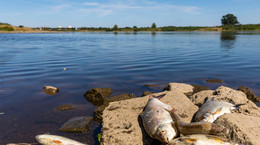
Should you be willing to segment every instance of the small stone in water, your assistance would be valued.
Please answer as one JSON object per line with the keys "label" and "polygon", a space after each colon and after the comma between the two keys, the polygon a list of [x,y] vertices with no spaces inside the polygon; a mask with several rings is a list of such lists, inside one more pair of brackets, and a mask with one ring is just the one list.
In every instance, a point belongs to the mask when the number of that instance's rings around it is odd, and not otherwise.
{"label": "small stone in water", "polygon": [[61,111],[73,109],[76,107],[72,104],[64,104],[62,105],[61,105],[55,108],[59,111]]}
{"label": "small stone in water", "polygon": [[51,86],[45,86],[41,89],[43,89],[43,92],[49,95],[54,95],[58,94],[59,90],[58,88]]}
{"label": "small stone in water", "polygon": [[59,131],[70,132],[82,133],[86,131],[86,129],[89,125],[91,122],[93,118],[94,117],[88,117],[82,116],[84,117],[75,117],[71,119],[64,124],[62,126],[59,130]]}

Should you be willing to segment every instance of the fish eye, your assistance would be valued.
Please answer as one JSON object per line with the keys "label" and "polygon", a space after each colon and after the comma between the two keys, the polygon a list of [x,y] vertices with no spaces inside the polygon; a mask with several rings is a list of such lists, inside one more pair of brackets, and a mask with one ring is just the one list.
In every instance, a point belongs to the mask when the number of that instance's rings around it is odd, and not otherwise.
{"label": "fish eye", "polygon": [[165,130],[162,130],[161,133],[165,133]]}

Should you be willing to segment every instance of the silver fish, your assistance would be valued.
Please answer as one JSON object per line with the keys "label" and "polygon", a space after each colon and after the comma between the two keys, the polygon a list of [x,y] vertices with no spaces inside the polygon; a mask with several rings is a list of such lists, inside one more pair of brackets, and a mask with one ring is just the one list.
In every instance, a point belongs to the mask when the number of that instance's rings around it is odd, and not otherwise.
{"label": "silver fish", "polygon": [[188,123],[184,123],[180,117],[171,107],[171,106],[162,102],[156,98],[155,98],[151,96],[150,97],[143,111],[140,115],[142,119],[143,125],[145,129],[149,136],[160,141],[164,143],[167,143],[175,137],[180,134],[180,133],[184,135],[193,134],[216,134],[227,133],[227,130],[223,126],[208,122],[200,122]]}
{"label": "silver fish", "polygon": [[231,113],[235,110],[239,109],[239,106],[244,104],[242,104],[234,105],[230,103],[223,101],[214,101],[214,97],[212,98],[211,98],[201,106],[195,115],[194,121],[197,122],[210,122],[212,123],[220,116],[227,113]]}
{"label": "silver fish", "polygon": [[174,119],[175,125],[179,133],[183,135],[198,134],[205,134],[222,135],[230,133],[228,132],[230,131],[226,128],[224,126],[213,123],[207,122],[195,122],[187,123],[183,122],[180,116],[173,110],[169,111],[169,112],[173,119]]}
{"label": "silver fish", "polygon": [[167,143],[175,137],[178,135],[177,130],[174,124],[174,122],[170,114],[167,110],[172,110],[171,106],[162,102],[156,98],[155,98],[152,96],[151,95],[143,111],[140,115],[142,119],[143,125],[146,131],[149,135],[151,137],[160,141],[164,143]]}
{"label": "silver fish", "polygon": [[190,135],[177,138],[171,141],[168,145],[240,145],[233,142],[223,138],[216,136],[200,134],[195,134],[197,135]]}
{"label": "silver fish", "polygon": [[86,145],[88,144],[84,144],[74,140],[64,137],[55,135],[44,134],[42,135],[38,135],[37,134],[36,139],[40,144],[45,145]]}

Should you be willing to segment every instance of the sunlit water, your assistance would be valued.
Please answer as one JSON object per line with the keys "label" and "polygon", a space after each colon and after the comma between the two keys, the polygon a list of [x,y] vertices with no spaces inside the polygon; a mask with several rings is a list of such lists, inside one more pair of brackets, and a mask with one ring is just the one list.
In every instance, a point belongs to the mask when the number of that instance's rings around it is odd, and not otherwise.
{"label": "sunlit water", "polygon": [[[59,127],[69,119],[76,116],[93,116],[93,112],[97,107],[86,101],[83,95],[86,91],[94,87],[109,87],[114,91],[114,95],[125,93],[133,93],[138,97],[145,91],[160,91],[165,83],[171,82],[180,82],[203,85],[214,89],[221,85],[224,85],[236,89],[240,86],[248,86],[256,95],[260,96],[260,32],[242,32],[232,33],[210,32],[138,32],[137,34],[133,33],[70,33],[48,34],[0,34],[0,138],[0,144],[4,144],[12,142],[36,142],[34,138],[36,135],[45,133],[56,134],[72,138],[85,143],[94,144],[98,144],[96,135],[100,132],[101,125],[93,121],[89,127],[88,131],[82,134],[66,133],[58,131]],[[49,96],[43,93],[41,89],[46,85],[50,85],[60,88],[60,94],[53,96]],[[54,108],[63,104],[76,104],[76,109],[65,111],[58,111]],[[218,84],[210,84],[204,80],[216,78],[224,80],[224,83]],[[160,87],[150,88],[145,87],[144,84],[160,84]]]}

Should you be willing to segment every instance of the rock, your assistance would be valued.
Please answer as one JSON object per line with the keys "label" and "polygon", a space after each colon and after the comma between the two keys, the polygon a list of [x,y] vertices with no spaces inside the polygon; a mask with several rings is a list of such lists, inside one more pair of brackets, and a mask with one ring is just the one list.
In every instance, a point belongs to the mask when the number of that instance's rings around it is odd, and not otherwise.
{"label": "rock", "polygon": [[193,90],[193,94],[204,90],[210,90],[210,88],[200,85],[191,85],[194,87]]}
{"label": "rock", "polygon": [[159,86],[159,84],[145,84],[144,86],[148,87],[152,87]]}
{"label": "rock", "polygon": [[238,88],[238,90],[244,92],[249,100],[251,100],[251,101],[260,103],[260,97],[257,96],[247,87],[242,86]]}
{"label": "rock", "polygon": [[224,126],[228,129],[230,133],[225,135],[225,137],[230,139],[236,142],[247,145],[255,145],[259,144],[260,140],[260,117],[249,116],[247,115],[235,113],[230,113],[232,114],[226,114],[222,116],[219,117],[215,122],[215,123],[220,124]]}
{"label": "rock", "polygon": [[57,107],[56,106],[56,110],[61,111],[74,109],[76,107],[72,104],[64,104],[62,105],[61,105]]}
{"label": "rock", "polygon": [[109,88],[93,88],[89,90],[84,94],[84,96],[88,101],[94,105],[95,105],[99,106],[103,104],[104,100],[108,97],[112,95],[113,91]]}
{"label": "rock", "polygon": [[155,92],[146,91],[142,93],[144,94],[141,95],[141,97],[149,95],[154,93]]}
{"label": "rock", "polygon": [[182,93],[187,94],[192,93],[194,88],[192,85],[181,83],[170,83],[162,90],[173,91],[178,91]]}
{"label": "rock", "polygon": [[45,94],[51,95],[55,95],[59,93],[59,89],[55,87],[51,86],[44,86],[42,89]]}
{"label": "rock", "polygon": [[[107,145],[113,144],[114,145],[122,144],[126,145],[135,144],[141,145],[144,144],[148,145],[153,144],[154,140],[150,138],[143,128],[141,118],[140,120],[139,114],[141,113],[149,98],[148,95],[144,97],[136,98],[125,100],[118,101],[114,102],[110,102],[103,112],[102,143],[100,144]],[[198,109],[184,94],[176,90],[172,91],[167,91],[153,94],[157,96],[164,94],[166,94],[160,101],[167,103],[173,107],[176,111],[183,119],[186,122],[190,122],[193,115]]]}
{"label": "rock", "polygon": [[206,81],[206,82],[213,83],[223,83],[225,81],[218,79],[209,79],[207,80]]}
{"label": "rock", "polygon": [[[102,140],[101,144],[106,145],[115,144],[115,145],[124,143],[123,144],[127,145],[134,144],[142,145],[161,144],[152,139],[151,139],[145,131],[143,127],[141,118],[139,116],[147,102],[149,98],[147,94],[147,96],[125,100],[110,102],[103,112],[102,135]],[[233,141],[247,145],[255,145],[259,144],[260,140],[260,109],[252,101],[248,100],[246,96],[243,92],[226,87],[222,86],[213,91],[214,90],[207,90],[201,91],[193,95],[191,99],[195,104],[202,104],[206,97],[215,97],[215,100],[221,100],[234,103],[235,104],[244,104],[239,107],[240,109],[235,113],[226,114],[218,118],[214,123],[220,124],[228,128],[230,133],[225,136]],[[179,86],[184,86],[183,88],[178,88],[171,89],[170,85],[167,91],[152,94],[156,96],[167,94],[160,101],[167,103],[173,107],[179,115],[183,118],[184,122],[190,122],[193,116],[198,109],[198,107],[193,104],[184,93],[187,92],[191,92],[186,90],[185,85],[181,85],[175,84]]]}
{"label": "rock", "polygon": [[93,118],[91,117],[87,117],[84,116],[80,117],[76,117],[72,118],[69,120],[64,124],[62,126],[59,130],[59,131],[70,132],[82,133],[86,131],[86,129],[91,122]]}
{"label": "rock", "polygon": [[[220,87],[215,90],[216,91],[208,90],[202,91],[194,94],[192,95],[191,100],[195,105],[200,106],[204,103],[205,98],[209,98],[214,97],[215,99],[213,100],[217,100],[229,102],[235,104],[245,104],[238,107],[240,108],[239,111],[240,113],[247,114],[252,116],[256,116],[260,115],[258,111],[259,109],[258,108],[252,101],[248,100],[246,96],[243,92],[229,88],[230,87],[221,86]],[[255,111],[256,109],[257,111]]]}
{"label": "rock", "polygon": [[201,91],[196,93],[191,96],[191,98],[190,98],[193,103],[199,107],[200,107],[204,104],[204,100],[207,98],[215,97],[213,95],[214,91],[212,90],[203,90],[205,91]]}
{"label": "rock", "polygon": [[222,86],[221,86],[215,90],[213,94],[214,94],[215,100],[222,100],[233,103],[234,104],[245,104],[249,101],[248,100],[246,96],[243,92],[236,90],[233,89],[228,87]]}
{"label": "rock", "polygon": [[109,104],[109,102],[111,102],[123,100],[134,98],[135,98],[137,97],[133,94],[123,94],[115,96],[114,96],[105,100],[103,104],[104,105],[99,106],[94,112],[94,120],[100,123],[102,122],[102,117],[103,111]]}

